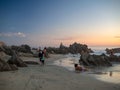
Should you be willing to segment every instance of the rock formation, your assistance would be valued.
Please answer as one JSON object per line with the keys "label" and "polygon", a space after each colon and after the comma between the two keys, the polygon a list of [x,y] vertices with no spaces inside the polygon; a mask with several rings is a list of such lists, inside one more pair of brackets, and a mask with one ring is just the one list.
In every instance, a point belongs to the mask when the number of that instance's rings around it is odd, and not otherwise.
{"label": "rock formation", "polygon": [[14,64],[19,67],[27,67],[26,63],[23,62],[15,52],[14,50],[13,54],[14,53],[12,57],[7,61],[9,64]]}
{"label": "rock formation", "polygon": [[14,64],[9,64],[0,58],[0,71],[5,71],[18,70],[18,67]]}
{"label": "rock formation", "polygon": [[23,62],[15,52],[15,51],[11,49],[12,48],[8,46],[2,42],[0,42],[0,71],[5,71],[18,70],[18,66],[21,67],[26,67],[27,66],[26,63]]}
{"label": "rock formation", "polygon": [[60,44],[59,48],[53,48],[51,47],[47,48],[47,51],[50,53],[65,54],[72,53],[72,54],[76,54],[81,52],[82,51],[88,52],[92,52],[92,50],[88,48],[88,46],[84,44],[76,43],[76,42],[70,45],[69,46],[69,47],[64,46],[62,43]]}
{"label": "rock formation", "polygon": [[109,57],[108,57],[104,55],[91,55],[87,52],[82,51],[81,54],[81,56],[79,62],[85,66],[112,66],[111,61],[110,63]]}
{"label": "rock formation", "polygon": [[33,57],[33,52],[31,51],[31,47],[29,45],[25,45],[17,46],[13,45],[12,47],[11,45],[11,49],[15,51],[15,53],[16,51],[19,56],[28,57]]}
{"label": "rock formation", "polygon": [[113,53],[113,54],[116,53],[120,53],[120,48],[116,48],[110,49],[106,48],[106,53],[110,54]]}

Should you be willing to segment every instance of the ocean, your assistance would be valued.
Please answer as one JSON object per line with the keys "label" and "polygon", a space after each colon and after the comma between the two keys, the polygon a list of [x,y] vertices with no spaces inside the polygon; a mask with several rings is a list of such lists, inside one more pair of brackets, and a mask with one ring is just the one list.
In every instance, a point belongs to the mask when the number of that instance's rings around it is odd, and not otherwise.
{"label": "ocean", "polygon": [[[81,73],[95,78],[102,81],[112,83],[120,83],[120,77],[119,79],[120,75],[120,63],[113,63],[113,66],[111,67],[101,67],[103,68],[99,67],[97,68],[96,69],[85,72],[83,72]],[[80,55],[81,54],[66,54],[64,59],[60,59],[54,62],[54,65],[60,66],[65,68],[69,70],[70,71],[74,72],[75,71],[74,68],[74,63],[79,63]],[[91,49],[95,52],[90,54],[102,55],[100,54],[105,53],[107,55],[105,51],[105,49]],[[119,56],[120,56],[120,53],[115,54]]]}

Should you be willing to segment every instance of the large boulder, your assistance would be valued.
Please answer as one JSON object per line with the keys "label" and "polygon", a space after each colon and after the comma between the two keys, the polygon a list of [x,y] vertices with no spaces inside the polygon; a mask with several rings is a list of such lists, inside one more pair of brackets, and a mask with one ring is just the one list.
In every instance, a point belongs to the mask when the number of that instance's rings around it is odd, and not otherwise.
{"label": "large boulder", "polygon": [[114,55],[110,55],[109,58],[110,61],[113,62],[120,62],[120,56]]}
{"label": "large boulder", "polygon": [[9,64],[9,66],[10,66],[12,70],[18,70],[18,67],[14,64]]}
{"label": "large boulder", "polygon": [[106,53],[110,54],[113,53],[120,53],[120,48],[114,48],[110,49],[106,48]]}
{"label": "large boulder", "polygon": [[0,71],[5,71],[18,70],[18,67],[16,65],[7,63],[7,62],[11,57],[12,54],[13,56],[13,52],[11,48],[7,46],[6,45],[4,42],[0,42]]}
{"label": "large boulder", "polygon": [[19,67],[27,67],[26,63],[23,62],[23,59],[22,61],[18,55],[17,55],[15,51],[14,52],[13,56],[8,60],[9,65],[10,64],[14,64]]}
{"label": "large boulder", "polygon": [[112,64],[110,62],[109,58],[107,56],[103,55],[91,55],[88,53],[83,51],[81,54],[80,61],[79,62],[86,66],[112,66]]}
{"label": "large boulder", "polygon": [[11,56],[12,54],[13,56],[13,51],[10,47],[5,45],[1,45],[0,48],[0,52],[2,52],[6,53],[6,54]]}
{"label": "large boulder", "polygon": [[18,67],[17,66],[13,64],[9,64],[0,58],[0,71],[9,71],[14,70],[18,70]]}
{"label": "large boulder", "polygon": [[29,45],[25,45],[17,46],[13,45],[12,47],[11,45],[12,50],[16,51],[19,56],[28,57],[33,57],[33,52],[31,51],[31,47]]}
{"label": "large boulder", "polygon": [[88,58],[90,54],[86,52],[83,51],[80,53],[81,55],[79,62],[86,66],[89,66],[90,64],[87,59],[88,59]]}
{"label": "large boulder", "polygon": [[[27,66],[26,63],[25,63],[19,58],[18,53],[11,49],[12,48],[8,46],[2,42],[0,42],[0,71],[5,71],[18,70],[18,67],[16,66],[22,67],[26,67]],[[30,48],[29,47],[25,45],[25,49],[26,48],[30,50]]]}
{"label": "large boulder", "polygon": [[74,44],[73,42],[73,44],[69,46],[70,53],[76,54],[74,53],[81,53],[79,52],[83,51],[87,52],[88,50],[88,49],[87,45],[83,44],[80,44],[75,42]]}
{"label": "large boulder", "polygon": [[2,51],[1,53],[0,51],[0,58],[6,62],[12,57],[9,55],[8,55]]}
{"label": "large boulder", "polygon": [[14,50],[18,52],[27,53],[32,53],[31,48],[29,45],[25,45],[17,46],[13,45],[12,47],[11,45],[12,50]]}
{"label": "large boulder", "polygon": [[8,63],[7,64],[4,60],[0,59],[0,71],[8,71],[12,70]]}

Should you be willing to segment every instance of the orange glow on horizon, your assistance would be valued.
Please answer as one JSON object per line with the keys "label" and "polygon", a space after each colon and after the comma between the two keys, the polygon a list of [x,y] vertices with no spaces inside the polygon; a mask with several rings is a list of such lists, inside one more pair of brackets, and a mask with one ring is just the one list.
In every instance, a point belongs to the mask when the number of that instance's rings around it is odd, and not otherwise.
{"label": "orange glow on horizon", "polygon": [[78,38],[71,40],[61,42],[63,43],[63,44],[68,46],[69,45],[75,42],[88,45],[89,46],[119,46],[120,44],[120,39],[119,38],[111,37],[94,37],[96,36],[92,37],[80,38]]}

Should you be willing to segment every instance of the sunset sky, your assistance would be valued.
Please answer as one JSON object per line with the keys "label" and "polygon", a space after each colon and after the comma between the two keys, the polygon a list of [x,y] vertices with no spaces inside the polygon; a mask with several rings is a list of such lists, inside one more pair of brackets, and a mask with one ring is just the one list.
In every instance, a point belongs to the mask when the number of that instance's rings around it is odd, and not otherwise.
{"label": "sunset sky", "polygon": [[41,46],[53,46],[58,47],[61,42],[66,46],[73,43],[73,42],[77,42],[82,44],[86,44],[89,46],[119,46],[120,44],[120,0],[0,0],[0,41],[4,41],[6,44],[11,45],[15,45],[28,44],[28,45],[36,47]]}

